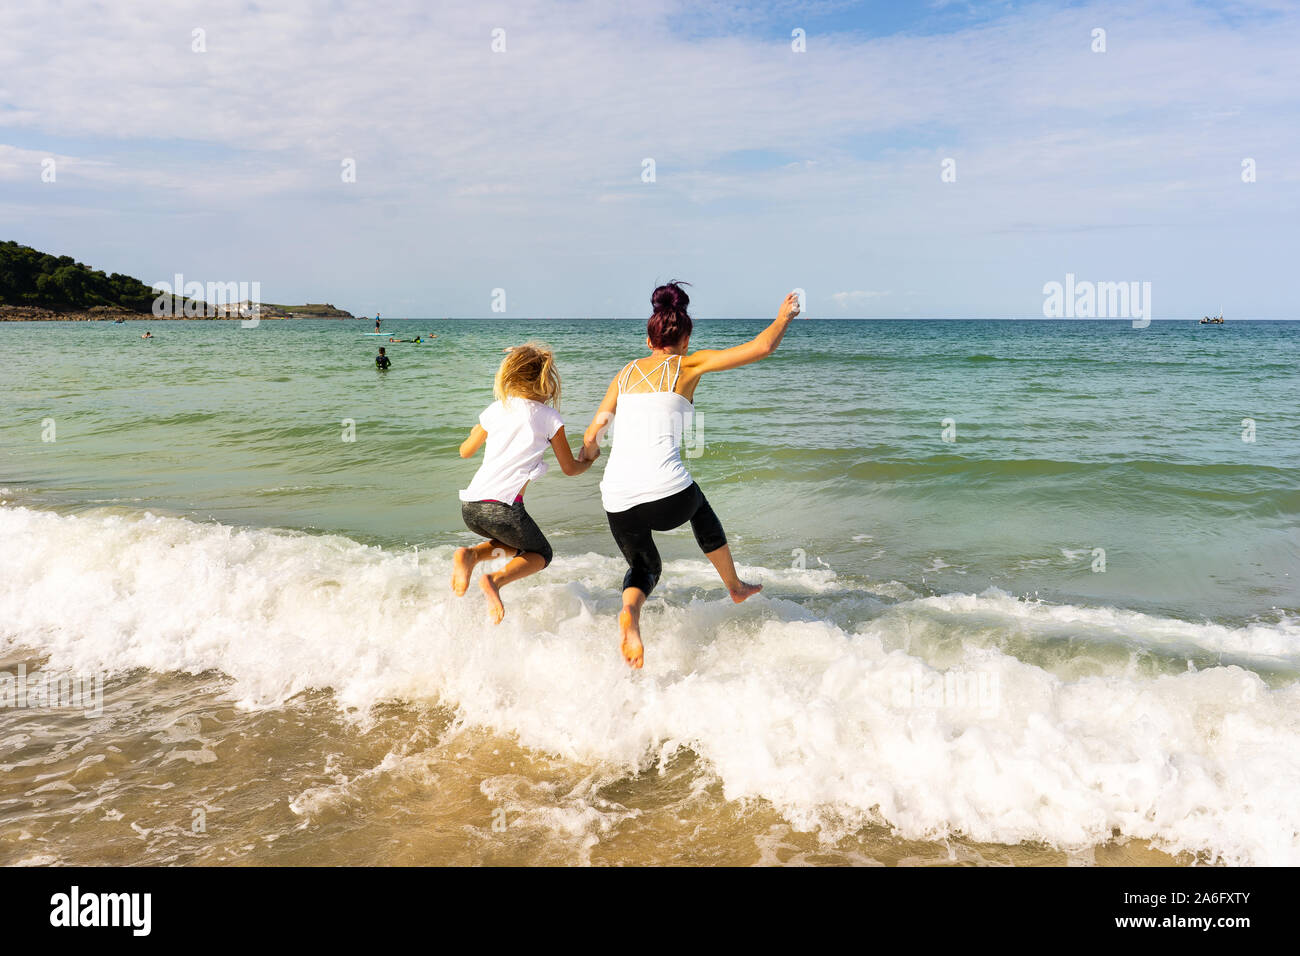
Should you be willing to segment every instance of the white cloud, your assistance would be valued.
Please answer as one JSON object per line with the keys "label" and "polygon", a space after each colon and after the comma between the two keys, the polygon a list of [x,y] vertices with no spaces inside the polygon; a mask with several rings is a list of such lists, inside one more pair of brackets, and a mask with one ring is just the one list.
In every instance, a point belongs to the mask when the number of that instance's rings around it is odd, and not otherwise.
{"label": "white cloud", "polygon": [[859,305],[869,300],[888,296],[893,293],[887,291],[865,290],[854,290],[834,293],[829,297],[838,308],[845,309],[852,305]]}
{"label": "white cloud", "polygon": [[94,160],[51,152],[26,149],[0,144],[0,179],[15,182],[25,181],[36,183],[40,182],[44,164],[53,160],[56,179],[73,175],[83,179],[104,181],[113,179],[111,164]]}
{"label": "white cloud", "polygon": [[[899,284],[934,290],[930,302],[1015,303],[1030,305],[1045,279],[1111,256],[1140,270],[1187,268],[1193,237],[1236,225],[1261,249],[1279,242],[1277,221],[1299,196],[1292,157],[1300,150],[1293,57],[1300,44],[1300,13],[1282,7],[1270,19],[1227,25],[1211,10],[1183,3],[1036,8],[942,36],[818,35],[806,54],[790,55],[787,35],[684,39],[669,32],[675,3],[517,2],[499,7],[392,0],[379,16],[365,0],[285,0],[268,9],[187,2],[141,7],[73,2],[0,6],[0,36],[24,37],[0,48],[0,142],[21,143],[24,157],[42,141],[73,143],[103,208],[123,212],[123,230],[140,210],[216,216],[249,227],[274,219],[280,239],[301,242],[296,256],[251,239],[234,252],[297,281],[350,283],[336,299],[381,287],[412,291],[418,282],[449,286],[450,310],[483,312],[481,286],[524,281],[521,264],[563,259],[554,294],[513,297],[548,312],[565,302],[564,284],[598,283],[601,303],[617,287],[665,272],[687,274],[727,285],[715,306],[724,314],[768,308],[752,277],[770,278],[774,287],[843,288],[865,255]],[[1150,235],[1113,245],[1025,246],[1023,236],[1137,225],[1168,229],[1178,244],[1160,264]],[[129,237],[147,272],[165,273],[177,244],[150,220]],[[609,270],[610,255],[643,249],[647,238],[682,254]],[[725,159],[748,150],[777,156],[771,167],[737,168]],[[1259,183],[1244,188],[1236,174],[1243,156],[1259,160]],[[391,239],[381,250],[351,248],[334,234]],[[700,16],[746,23],[744,10],[717,3]],[[1090,53],[1090,29],[1107,27],[1109,53]],[[639,312],[646,291],[637,286],[613,297]],[[490,52],[492,28],[507,29],[507,53]],[[356,158],[357,183],[341,183],[338,164]],[[190,52],[191,30],[205,28],[208,53]],[[940,160],[955,157],[957,181],[940,182]],[[645,156],[656,158],[656,183],[639,181]],[[334,257],[349,268],[303,267],[312,257]],[[47,235],[40,219],[19,224],[23,235]]]}

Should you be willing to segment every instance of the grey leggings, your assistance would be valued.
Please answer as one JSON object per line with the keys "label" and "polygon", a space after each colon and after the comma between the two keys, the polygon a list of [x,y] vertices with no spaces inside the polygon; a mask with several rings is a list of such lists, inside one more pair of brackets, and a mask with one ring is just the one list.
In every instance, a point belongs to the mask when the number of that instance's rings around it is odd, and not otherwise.
{"label": "grey leggings", "polygon": [[535,553],[540,555],[548,566],[552,561],[553,551],[542,531],[525,509],[522,501],[509,505],[496,501],[462,502],[462,517],[468,529],[498,545],[524,553]]}

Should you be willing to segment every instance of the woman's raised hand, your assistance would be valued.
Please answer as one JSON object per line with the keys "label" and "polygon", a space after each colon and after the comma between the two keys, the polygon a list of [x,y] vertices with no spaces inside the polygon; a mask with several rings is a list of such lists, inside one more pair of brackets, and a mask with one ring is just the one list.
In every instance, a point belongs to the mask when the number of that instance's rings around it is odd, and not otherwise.
{"label": "woman's raised hand", "polygon": [[782,304],[778,316],[778,320],[789,320],[800,313],[799,298],[798,293],[792,292],[787,295]]}

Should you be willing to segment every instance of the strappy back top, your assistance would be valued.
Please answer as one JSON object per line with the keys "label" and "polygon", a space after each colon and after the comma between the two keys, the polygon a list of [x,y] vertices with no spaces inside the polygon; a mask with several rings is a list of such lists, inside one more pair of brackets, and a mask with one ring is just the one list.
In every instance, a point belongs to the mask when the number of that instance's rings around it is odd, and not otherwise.
{"label": "strappy back top", "polygon": [[600,487],[604,510],[613,513],[625,511],[639,504],[658,500],[684,490],[694,482],[680,458],[680,448],[683,435],[694,414],[694,405],[675,391],[681,368],[681,355],[667,357],[647,373],[635,361],[624,368],[618,379],[619,398],[613,428],[613,446]]}
{"label": "strappy back top", "polygon": [[[621,373],[619,379],[619,390],[620,396],[627,393],[640,394],[651,392],[674,392],[681,368],[681,355],[669,355],[647,374],[636,361],[629,363]],[[633,373],[637,374],[637,380],[633,381]],[[677,360],[674,365],[673,359]]]}

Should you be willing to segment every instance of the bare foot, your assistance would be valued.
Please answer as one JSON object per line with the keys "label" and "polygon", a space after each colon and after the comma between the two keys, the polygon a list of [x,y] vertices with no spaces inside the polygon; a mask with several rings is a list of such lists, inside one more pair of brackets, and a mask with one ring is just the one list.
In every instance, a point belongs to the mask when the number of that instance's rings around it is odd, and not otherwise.
{"label": "bare foot", "polygon": [[639,633],[639,623],[628,609],[624,608],[619,615],[622,654],[630,667],[640,669],[643,665],[643,646]]}
{"label": "bare foot", "polygon": [[505,610],[500,598],[497,585],[493,582],[490,574],[485,574],[480,579],[480,584],[488,603],[488,615],[494,624],[500,624],[504,617]]}
{"label": "bare foot", "polygon": [[762,585],[755,585],[746,583],[741,581],[738,588],[728,588],[729,592],[734,603],[741,603],[750,597],[758,593],[762,590]]}
{"label": "bare foot", "polygon": [[477,558],[473,549],[461,547],[457,549],[453,557],[453,573],[451,579],[451,587],[456,596],[463,596],[466,592],[471,573],[477,562]]}

